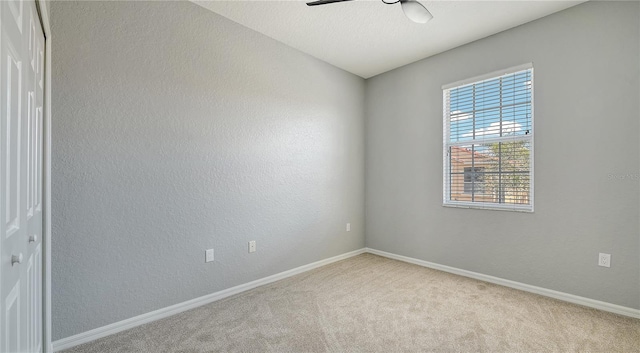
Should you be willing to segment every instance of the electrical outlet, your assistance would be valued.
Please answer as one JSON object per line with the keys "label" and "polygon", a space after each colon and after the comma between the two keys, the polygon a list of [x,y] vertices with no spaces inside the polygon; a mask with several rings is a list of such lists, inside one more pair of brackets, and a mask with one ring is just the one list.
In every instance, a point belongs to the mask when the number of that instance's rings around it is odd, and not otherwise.
{"label": "electrical outlet", "polygon": [[214,260],[214,249],[207,249],[205,252],[205,261],[206,263],[215,261]]}
{"label": "electrical outlet", "polygon": [[248,253],[252,253],[256,251],[256,242],[255,240],[253,241],[249,241],[248,245],[249,247],[248,251],[250,252]]}
{"label": "electrical outlet", "polygon": [[346,225],[346,231],[349,232],[351,231],[351,225],[352,224],[348,223]]}
{"label": "electrical outlet", "polygon": [[611,265],[611,254],[599,253],[598,264],[600,266],[609,268]]}

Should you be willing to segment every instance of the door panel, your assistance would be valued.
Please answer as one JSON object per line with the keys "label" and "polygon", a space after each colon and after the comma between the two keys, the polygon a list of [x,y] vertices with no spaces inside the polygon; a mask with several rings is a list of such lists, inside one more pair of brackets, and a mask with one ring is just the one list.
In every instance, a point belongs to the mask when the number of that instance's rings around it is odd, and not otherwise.
{"label": "door panel", "polygon": [[35,313],[31,319],[34,335],[32,349],[28,352],[42,352],[43,348],[43,323],[42,298],[42,289],[43,277],[41,244],[38,243],[34,257],[35,265],[34,293],[31,299]]}
{"label": "door panel", "polygon": [[0,195],[2,200],[0,206],[0,278],[0,352],[42,352],[42,347],[42,206],[42,144],[43,68],[44,38],[34,1],[0,1]]}
{"label": "door panel", "polygon": [[6,333],[5,338],[5,352],[21,352],[21,311],[22,313],[20,302],[20,288],[21,284],[19,280],[18,280],[7,297],[5,303],[5,312],[6,312],[4,324]]}
{"label": "door panel", "polygon": [[[34,256],[31,256],[27,262],[26,291],[26,297],[28,300],[26,304],[26,317],[32,317],[35,312],[31,302],[35,297],[35,288],[34,283],[36,279],[34,269]],[[27,337],[27,351],[32,351],[33,343],[32,345],[34,331],[31,324],[27,329],[26,335]]]}
{"label": "door panel", "polygon": [[20,189],[20,168],[21,126],[22,119],[21,114],[22,64],[19,55],[10,40],[5,43],[6,53],[2,56],[6,57],[7,62],[5,75],[6,81],[5,101],[6,117],[5,121],[6,129],[6,187],[7,191],[6,206],[6,237],[8,238],[17,233],[20,227],[19,213]]}

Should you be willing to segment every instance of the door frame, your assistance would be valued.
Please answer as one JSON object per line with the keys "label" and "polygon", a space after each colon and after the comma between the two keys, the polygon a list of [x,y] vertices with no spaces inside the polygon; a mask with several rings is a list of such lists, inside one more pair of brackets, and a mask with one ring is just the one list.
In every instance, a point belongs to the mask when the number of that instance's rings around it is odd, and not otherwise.
{"label": "door frame", "polygon": [[43,109],[43,139],[44,137],[43,150],[44,163],[43,172],[43,237],[42,241],[43,251],[43,267],[42,271],[43,275],[42,307],[43,321],[43,351],[46,353],[53,353],[52,340],[52,321],[51,298],[51,149],[52,145],[51,134],[51,67],[52,39],[49,14],[46,4],[49,0],[35,0],[43,29],[45,40],[44,96]]}

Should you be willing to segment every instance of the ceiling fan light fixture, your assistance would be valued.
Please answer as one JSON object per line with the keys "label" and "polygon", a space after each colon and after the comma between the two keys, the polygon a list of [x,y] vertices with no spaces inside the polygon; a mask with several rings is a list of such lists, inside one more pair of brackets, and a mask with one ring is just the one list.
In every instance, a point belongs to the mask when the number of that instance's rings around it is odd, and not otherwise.
{"label": "ceiling fan light fixture", "polygon": [[432,19],[433,15],[421,4],[415,0],[400,0],[401,6],[405,16],[414,22],[419,23],[425,23]]}

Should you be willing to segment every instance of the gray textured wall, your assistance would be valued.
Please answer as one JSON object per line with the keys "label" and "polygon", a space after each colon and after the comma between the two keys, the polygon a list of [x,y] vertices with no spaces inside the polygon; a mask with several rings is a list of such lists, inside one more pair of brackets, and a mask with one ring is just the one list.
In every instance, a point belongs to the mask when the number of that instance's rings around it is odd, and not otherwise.
{"label": "gray textured wall", "polygon": [[[640,195],[639,82],[640,4],[636,2],[590,2],[372,78],[367,81],[366,110],[366,244],[372,248],[634,308],[640,308],[639,209]],[[442,207],[442,85],[532,61],[535,73],[535,214]],[[612,268],[597,267],[598,251],[612,254]]]}
{"label": "gray textured wall", "polygon": [[[364,247],[364,80],[308,56],[188,2],[56,2],[51,4],[53,35],[53,169],[52,174],[53,262],[53,339],[59,339],[266,276]],[[214,247],[216,262],[204,264],[204,249]],[[257,253],[247,252],[248,240],[257,240]],[[345,222],[352,222],[352,232],[345,232]]]}

